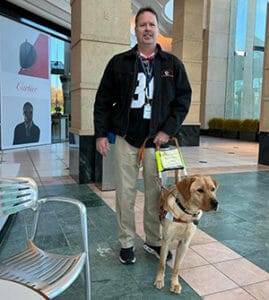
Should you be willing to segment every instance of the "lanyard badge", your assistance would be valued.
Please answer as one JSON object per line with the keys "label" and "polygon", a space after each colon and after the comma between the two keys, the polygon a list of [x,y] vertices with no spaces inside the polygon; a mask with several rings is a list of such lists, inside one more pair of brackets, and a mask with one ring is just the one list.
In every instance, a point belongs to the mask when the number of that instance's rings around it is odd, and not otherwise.
{"label": "lanyard badge", "polygon": [[141,65],[146,78],[145,97],[145,102],[143,114],[143,118],[146,119],[151,119],[151,113],[152,107],[151,102],[153,95],[153,86],[152,82],[154,65],[154,60],[147,60],[143,61],[141,57],[142,56],[139,56]]}
{"label": "lanyard badge", "polygon": [[149,103],[145,103],[144,107],[143,116],[144,119],[151,119],[151,104]]}

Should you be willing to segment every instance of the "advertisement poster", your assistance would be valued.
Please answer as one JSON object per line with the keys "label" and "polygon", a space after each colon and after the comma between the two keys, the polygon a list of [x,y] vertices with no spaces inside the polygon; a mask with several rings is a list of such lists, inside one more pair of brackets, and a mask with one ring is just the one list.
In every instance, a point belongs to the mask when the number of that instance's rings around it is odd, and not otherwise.
{"label": "advertisement poster", "polygon": [[1,148],[6,149],[32,146],[51,143],[51,119],[50,108],[51,104],[50,85],[49,54],[49,37],[45,34],[39,31],[0,16],[1,35],[0,36],[0,65],[1,107]]}

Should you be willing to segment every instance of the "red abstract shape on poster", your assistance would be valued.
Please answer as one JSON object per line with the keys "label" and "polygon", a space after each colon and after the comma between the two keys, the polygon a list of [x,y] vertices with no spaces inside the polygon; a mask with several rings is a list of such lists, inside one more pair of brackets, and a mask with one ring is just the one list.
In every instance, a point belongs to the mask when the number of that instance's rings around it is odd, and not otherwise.
{"label": "red abstract shape on poster", "polygon": [[36,61],[34,64],[30,69],[23,69],[22,67],[18,73],[22,75],[26,75],[29,76],[42,78],[47,79],[49,78],[49,74],[48,53],[48,38],[47,36],[43,34],[39,34],[39,35],[34,45],[35,51],[36,49],[37,57]]}

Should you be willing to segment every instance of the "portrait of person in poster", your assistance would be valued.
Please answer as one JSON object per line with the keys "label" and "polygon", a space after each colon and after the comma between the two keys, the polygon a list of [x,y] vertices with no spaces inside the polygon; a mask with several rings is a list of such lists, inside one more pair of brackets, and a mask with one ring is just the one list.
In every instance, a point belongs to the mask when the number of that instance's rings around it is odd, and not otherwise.
{"label": "portrait of person in poster", "polygon": [[38,126],[33,122],[33,106],[30,102],[26,102],[23,106],[23,110],[24,122],[23,122],[15,126],[14,132],[13,145],[30,143],[34,143],[39,142],[40,134],[40,130]]}

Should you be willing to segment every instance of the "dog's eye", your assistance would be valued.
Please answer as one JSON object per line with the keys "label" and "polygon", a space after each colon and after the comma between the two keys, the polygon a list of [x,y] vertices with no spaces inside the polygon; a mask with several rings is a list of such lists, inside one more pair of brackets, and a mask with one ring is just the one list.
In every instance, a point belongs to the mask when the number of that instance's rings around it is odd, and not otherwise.
{"label": "dog's eye", "polygon": [[196,190],[200,193],[204,193],[204,190],[201,188],[200,188]]}
{"label": "dog's eye", "polygon": [[215,191],[215,187],[212,187],[211,190],[211,192],[214,192]]}

